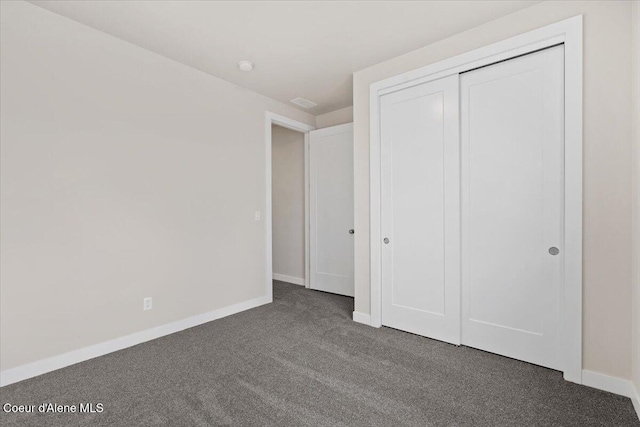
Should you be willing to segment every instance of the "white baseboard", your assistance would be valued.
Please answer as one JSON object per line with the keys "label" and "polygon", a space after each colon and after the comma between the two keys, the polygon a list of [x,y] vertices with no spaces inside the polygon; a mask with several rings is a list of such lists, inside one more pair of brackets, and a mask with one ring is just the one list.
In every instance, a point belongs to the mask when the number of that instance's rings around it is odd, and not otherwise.
{"label": "white baseboard", "polygon": [[305,279],[276,273],[273,273],[273,280],[277,280],[280,281],[294,284],[298,285],[305,286]]}
{"label": "white baseboard", "polygon": [[599,373],[587,370],[582,370],[582,385],[588,386],[594,388],[609,392],[630,398],[639,419],[640,419],[640,393],[632,381]]}
{"label": "white baseboard", "polygon": [[633,383],[631,384],[632,390],[632,394],[631,399],[634,407],[640,421],[640,390]]}
{"label": "white baseboard", "polygon": [[371,318],[370,314],[363,313],[354,311],[353,314],[353,321],[359,323],[365,324],[370,326],[371,324]]}
{"label": "white baseboard", "polygon": [[41,360],[23,365],[0,372],[0,387],[4,386],[37,376],[94,358],[183,330],[269,303],[272,301],[265,295],[254,299],[218,309],[205,313],[128,335]]}
{"label": "white baseboard", "polygon": [[599,373],[587,370],[582,370],[582,384],[594,388],[631,398],[634,392],[634,387],[632,381]]}

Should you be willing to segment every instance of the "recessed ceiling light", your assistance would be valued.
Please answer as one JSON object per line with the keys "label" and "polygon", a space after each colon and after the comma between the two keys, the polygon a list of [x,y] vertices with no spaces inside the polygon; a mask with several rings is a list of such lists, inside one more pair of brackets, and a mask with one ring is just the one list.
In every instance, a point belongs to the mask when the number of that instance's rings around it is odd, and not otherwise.
{"label": "recessed ceiling light", "polygon": [[241,71],[245,72],[249,72],[252,71],[253,67],[254,66],[252,62],[244,60],[238,63],[238,67]]}

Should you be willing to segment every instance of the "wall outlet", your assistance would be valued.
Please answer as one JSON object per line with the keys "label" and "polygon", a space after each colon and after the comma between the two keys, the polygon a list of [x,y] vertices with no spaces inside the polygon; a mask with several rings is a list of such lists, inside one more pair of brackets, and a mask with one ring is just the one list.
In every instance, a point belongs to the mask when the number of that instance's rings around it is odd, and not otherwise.
{"label": "wall outlet", "polygon": [[255,211],[254,214],[254,220],[256,221],[260,221],[261,219],[261,212],[259,211]]}
{"label": "wall outlet", "polygon": [[152,308],[152,297],[145,297],[143,300],[143,310],[151,310]]}

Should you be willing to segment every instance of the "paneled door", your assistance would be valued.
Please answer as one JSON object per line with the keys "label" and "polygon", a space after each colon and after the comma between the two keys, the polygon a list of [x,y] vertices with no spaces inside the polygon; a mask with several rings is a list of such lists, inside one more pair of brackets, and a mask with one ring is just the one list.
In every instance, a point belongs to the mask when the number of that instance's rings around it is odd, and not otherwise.
{"label": "paneled door", "polygon": [[309,140],[310,180],[310,288],[333,293],[350,296],[354,295],[354,235],[353,140],[353,123],[311,131]]}
{"label": "paneled door", "polygon": [[458,75],[403,89],[380,98],[381,173],[382,267],[382,324],[391,327],[456,344],[460,344],[460,192],[458,98]]}
{"label": "paneled door", "polygon": [[560,353],[562,284],[563,230],[564,92],[563,45],[548,49],[465,73],[460,76],[461,104],[462,224],[462,344],[559,370],[563,368]]}

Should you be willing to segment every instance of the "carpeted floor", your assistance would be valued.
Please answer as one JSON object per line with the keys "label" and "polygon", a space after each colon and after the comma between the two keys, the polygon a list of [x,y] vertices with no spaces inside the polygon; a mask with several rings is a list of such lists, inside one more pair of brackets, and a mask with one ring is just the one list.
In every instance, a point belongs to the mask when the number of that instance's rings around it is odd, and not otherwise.
{"label": "carpeted floor", "polygon": [[307,290],[299,286],[275,282],[273,303],[0,389],[0,403],[22,404],[50,402],[63,404],[102,403],[105,411],[98,414],[0,414],[1,426],[215,426],[228,425],[251,426],[636,426],[640,424],[629,399],[563,381],[561,373],[469,348],[454,346],[387,328],[376,329],[352,322],[353,299]]}

